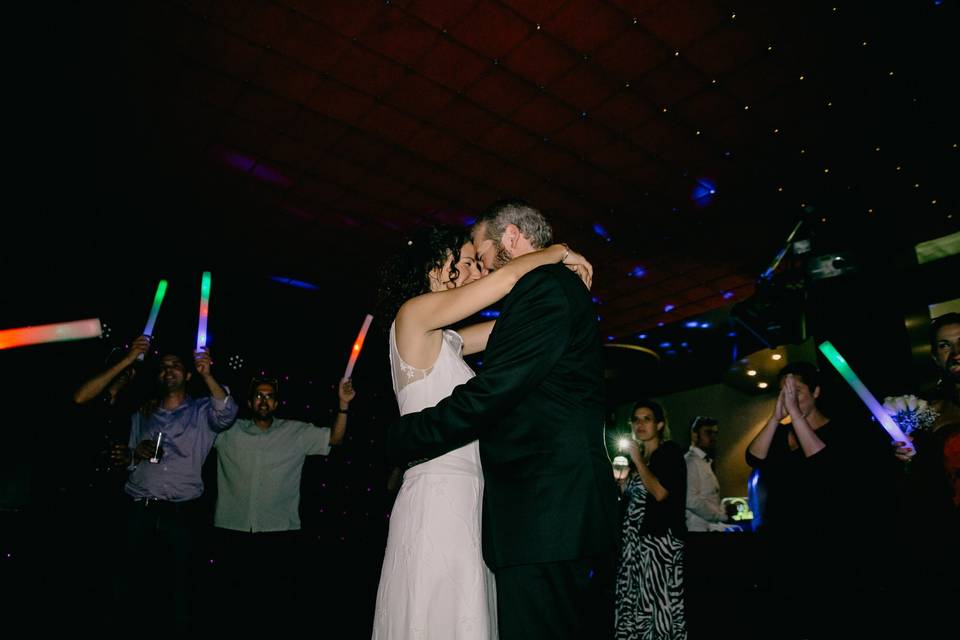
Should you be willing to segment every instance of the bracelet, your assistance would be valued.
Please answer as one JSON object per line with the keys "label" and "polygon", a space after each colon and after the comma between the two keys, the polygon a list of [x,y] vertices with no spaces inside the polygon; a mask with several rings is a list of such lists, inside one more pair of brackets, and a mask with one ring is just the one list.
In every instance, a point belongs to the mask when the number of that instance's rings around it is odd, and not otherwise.
{"label": "bracelet", "polygon": [[337,413],[342,414],[347,414],[348,412],[348,410],[344,409],[338,409]]}
{"label": "bracelet", "polygon": [[569,246],[565,243],[559,243],[565,248],[565,252],[561,258],[560,263],[563,263],[565,260],[569,255],[570,251]]}

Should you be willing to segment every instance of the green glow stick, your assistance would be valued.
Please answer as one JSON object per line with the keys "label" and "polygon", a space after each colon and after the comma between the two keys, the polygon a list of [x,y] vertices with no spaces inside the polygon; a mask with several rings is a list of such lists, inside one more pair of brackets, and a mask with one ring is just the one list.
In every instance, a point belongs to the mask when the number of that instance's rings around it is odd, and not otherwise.
{"label": "green glow stick", "polygon": [[819,349],[866,405],[877,420],[895,442],[903,442],[907,448],[913,448],[905,434],[853,371],[846,361],[828,340],[819,345]]}

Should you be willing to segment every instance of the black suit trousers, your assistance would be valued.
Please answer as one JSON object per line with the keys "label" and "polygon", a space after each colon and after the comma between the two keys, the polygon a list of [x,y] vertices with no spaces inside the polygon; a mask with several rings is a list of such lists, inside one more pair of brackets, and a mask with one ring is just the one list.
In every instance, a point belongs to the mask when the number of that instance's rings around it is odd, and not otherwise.
{"label": "black suit trousers", "polygon": [[498,624],[500,640],[587,640],[602,640],[613,636],[613,620],[614,558],[586,558],[557,562],[507,566],[496,570]]}

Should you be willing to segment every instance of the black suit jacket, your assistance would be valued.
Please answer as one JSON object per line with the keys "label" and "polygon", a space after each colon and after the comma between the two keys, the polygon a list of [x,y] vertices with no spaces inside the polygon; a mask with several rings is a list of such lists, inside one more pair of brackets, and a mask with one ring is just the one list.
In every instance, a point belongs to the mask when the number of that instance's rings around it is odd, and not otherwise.
{"label": "black suit jacket", "polygon": [[481,372],[434,407],[401,417],[388,431],[389,452],[394,462],[404,467],[412,460],[435,457],[478,438],[484,474],[483,546],[485,561],[492,567],[559,561],[592,556],[612,556],[615,552],[617,537],[617,493],[604,442],[604,397],[602,357],[595,312],[587,290],[572,271],[559,264],[541,267],[524,276],[504,300],[502,312],[489,339]]}

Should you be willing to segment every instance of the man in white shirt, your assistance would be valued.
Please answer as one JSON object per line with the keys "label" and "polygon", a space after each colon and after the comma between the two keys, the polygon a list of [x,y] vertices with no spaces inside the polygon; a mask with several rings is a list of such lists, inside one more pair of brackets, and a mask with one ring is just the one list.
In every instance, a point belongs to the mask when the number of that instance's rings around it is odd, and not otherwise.
{"label": "man in white shirt", "polygon": [[[255,378],[251,384],[247,405],[252,412],[251,418],[237,420],[233,428],[219,434],[215,442],[218,464],[218,492],[214,522],[218,532],[220,568],[226,591],[234,590],[237,598],[257,592],[265,616],[275,615],[276,611],[266,599],[283,607],[290,607],[296,592],[296,574],[304,562],[301,551],[299,506],[302,471],[307,455],[329,455],[332,445],[338,445],[344,440],[349,403],[356,397],[350,379],[341,380],[338,386],[339,409],[332,427],[318,427],[310,423],[280,418],[274,415],[279,405],[279,383],[276,379]],[[244,623],[256,622],[250,616],[244,616]]]}
{"label": "man in white shirt", "polygon": [[711,531],[723,531],[727,527],[723,524],[727,516],[724,508],[721,504],[719,492],[719,483],[712,466],[719,430],[717,419],[697,415],[691,425],[691,446],[685,454],[687,470],[686,522],[688,531],[696,532]]}

